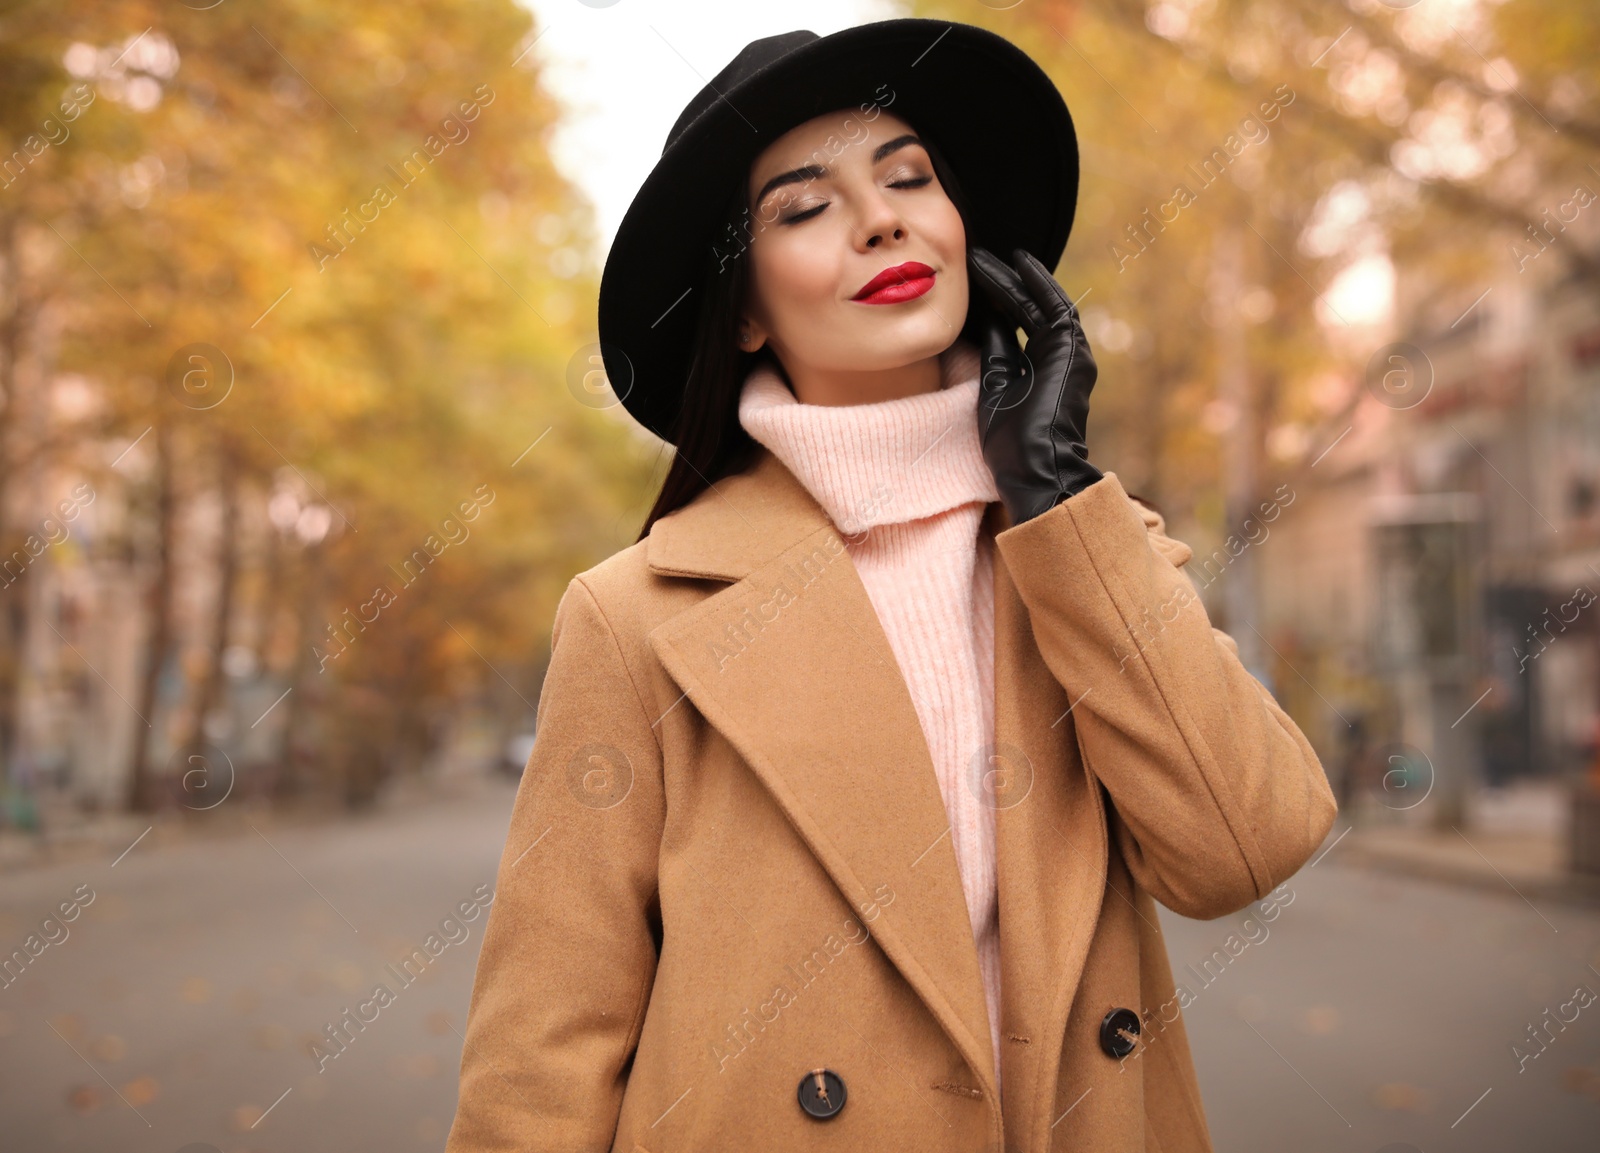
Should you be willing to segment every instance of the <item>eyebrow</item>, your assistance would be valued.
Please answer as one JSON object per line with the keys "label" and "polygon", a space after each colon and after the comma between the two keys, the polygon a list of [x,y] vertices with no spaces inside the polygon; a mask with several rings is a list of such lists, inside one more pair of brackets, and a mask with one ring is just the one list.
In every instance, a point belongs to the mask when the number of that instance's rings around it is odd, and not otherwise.
{"label": "eyebrow", "polygon": [[[774,176],[765,183],[753,203],[758,207],[774,189],[792,183],[806,182],[828,176],[831,171],[823,164],[810,164]],[[918,136],[908,133],[892,139],[878,146],[872,154],[872,164],[876,164],[893,153],[909,145],[925,146]]]}

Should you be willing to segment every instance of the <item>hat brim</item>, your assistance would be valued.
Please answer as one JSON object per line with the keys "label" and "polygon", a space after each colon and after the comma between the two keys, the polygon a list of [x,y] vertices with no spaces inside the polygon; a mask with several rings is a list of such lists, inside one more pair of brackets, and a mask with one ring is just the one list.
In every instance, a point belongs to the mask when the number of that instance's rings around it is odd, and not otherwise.
{"label": "hat brim", "polygon": [[907,121],[938,148],[962,187],[969,209],[968,242],[1006,257],[1021,247],[1053,269],[1063,253],[1076,209],[1079,152],[1069,111],[1053,82],[1025,52],[1002,37],[973,25],[914,18],[869,23],[815,39],[723,93],[671,143],[640,188],[618,229],[603,270],[597,308],[600,349],[612,388],[629,413],[654,434],[668,441],[681,401],[708,272],[740,248],[742,237],[720,236],[726,202],[756,156],[772,141],[812,117],[844,107],[884,108]]}

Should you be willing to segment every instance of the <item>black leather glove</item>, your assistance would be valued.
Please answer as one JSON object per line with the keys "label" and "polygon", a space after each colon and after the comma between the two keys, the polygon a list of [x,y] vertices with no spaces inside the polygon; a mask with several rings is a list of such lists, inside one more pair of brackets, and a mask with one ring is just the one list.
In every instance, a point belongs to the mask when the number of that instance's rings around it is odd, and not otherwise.
{"label": "black leather glove", "polygon": [[[982,308],[982,375],[979,400],[979,424],[983,452],[1014,526],[1039,515],[1103,477],[1103,473],[1088,461],[1085,437],[1089,395],[1097,379],[1097,368],[1074,306],[1048,269],[1023,248],[1014,250],[1014,269],[983,248],[974,246],[967,257],[972,281],[991,306]],[[1022,327],[1028,338],[1025,353],[1017,341],[1015,327]]]}

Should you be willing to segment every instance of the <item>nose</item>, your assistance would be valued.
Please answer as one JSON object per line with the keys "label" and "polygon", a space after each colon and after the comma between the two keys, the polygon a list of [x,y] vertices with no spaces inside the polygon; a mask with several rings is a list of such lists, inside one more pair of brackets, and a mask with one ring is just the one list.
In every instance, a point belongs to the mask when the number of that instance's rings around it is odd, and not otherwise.
{"label": "nose", "polygon": [[904,240],[907,234],[905,220],[878,188],[874,187],[868,192],[864,193],[861,201],[860,216],[856,229],[857,245],[863,250],[872,250],[879,246],[888,238],[898,241]]}

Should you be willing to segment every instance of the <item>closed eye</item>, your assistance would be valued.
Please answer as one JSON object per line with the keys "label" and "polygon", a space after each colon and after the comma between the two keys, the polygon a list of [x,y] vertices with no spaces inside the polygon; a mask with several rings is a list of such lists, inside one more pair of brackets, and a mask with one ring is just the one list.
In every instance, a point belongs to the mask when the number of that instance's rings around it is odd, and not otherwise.
{"label": "closed eye", "polygon": [[[814,207],[781,219],[780,223],[787,225],[803,221],[816,216],[828,206],[828,201]],[[896,188],[919,188],[931,183],[933,176],[923,176],[899,181],[891,182],[887,187]]]}

